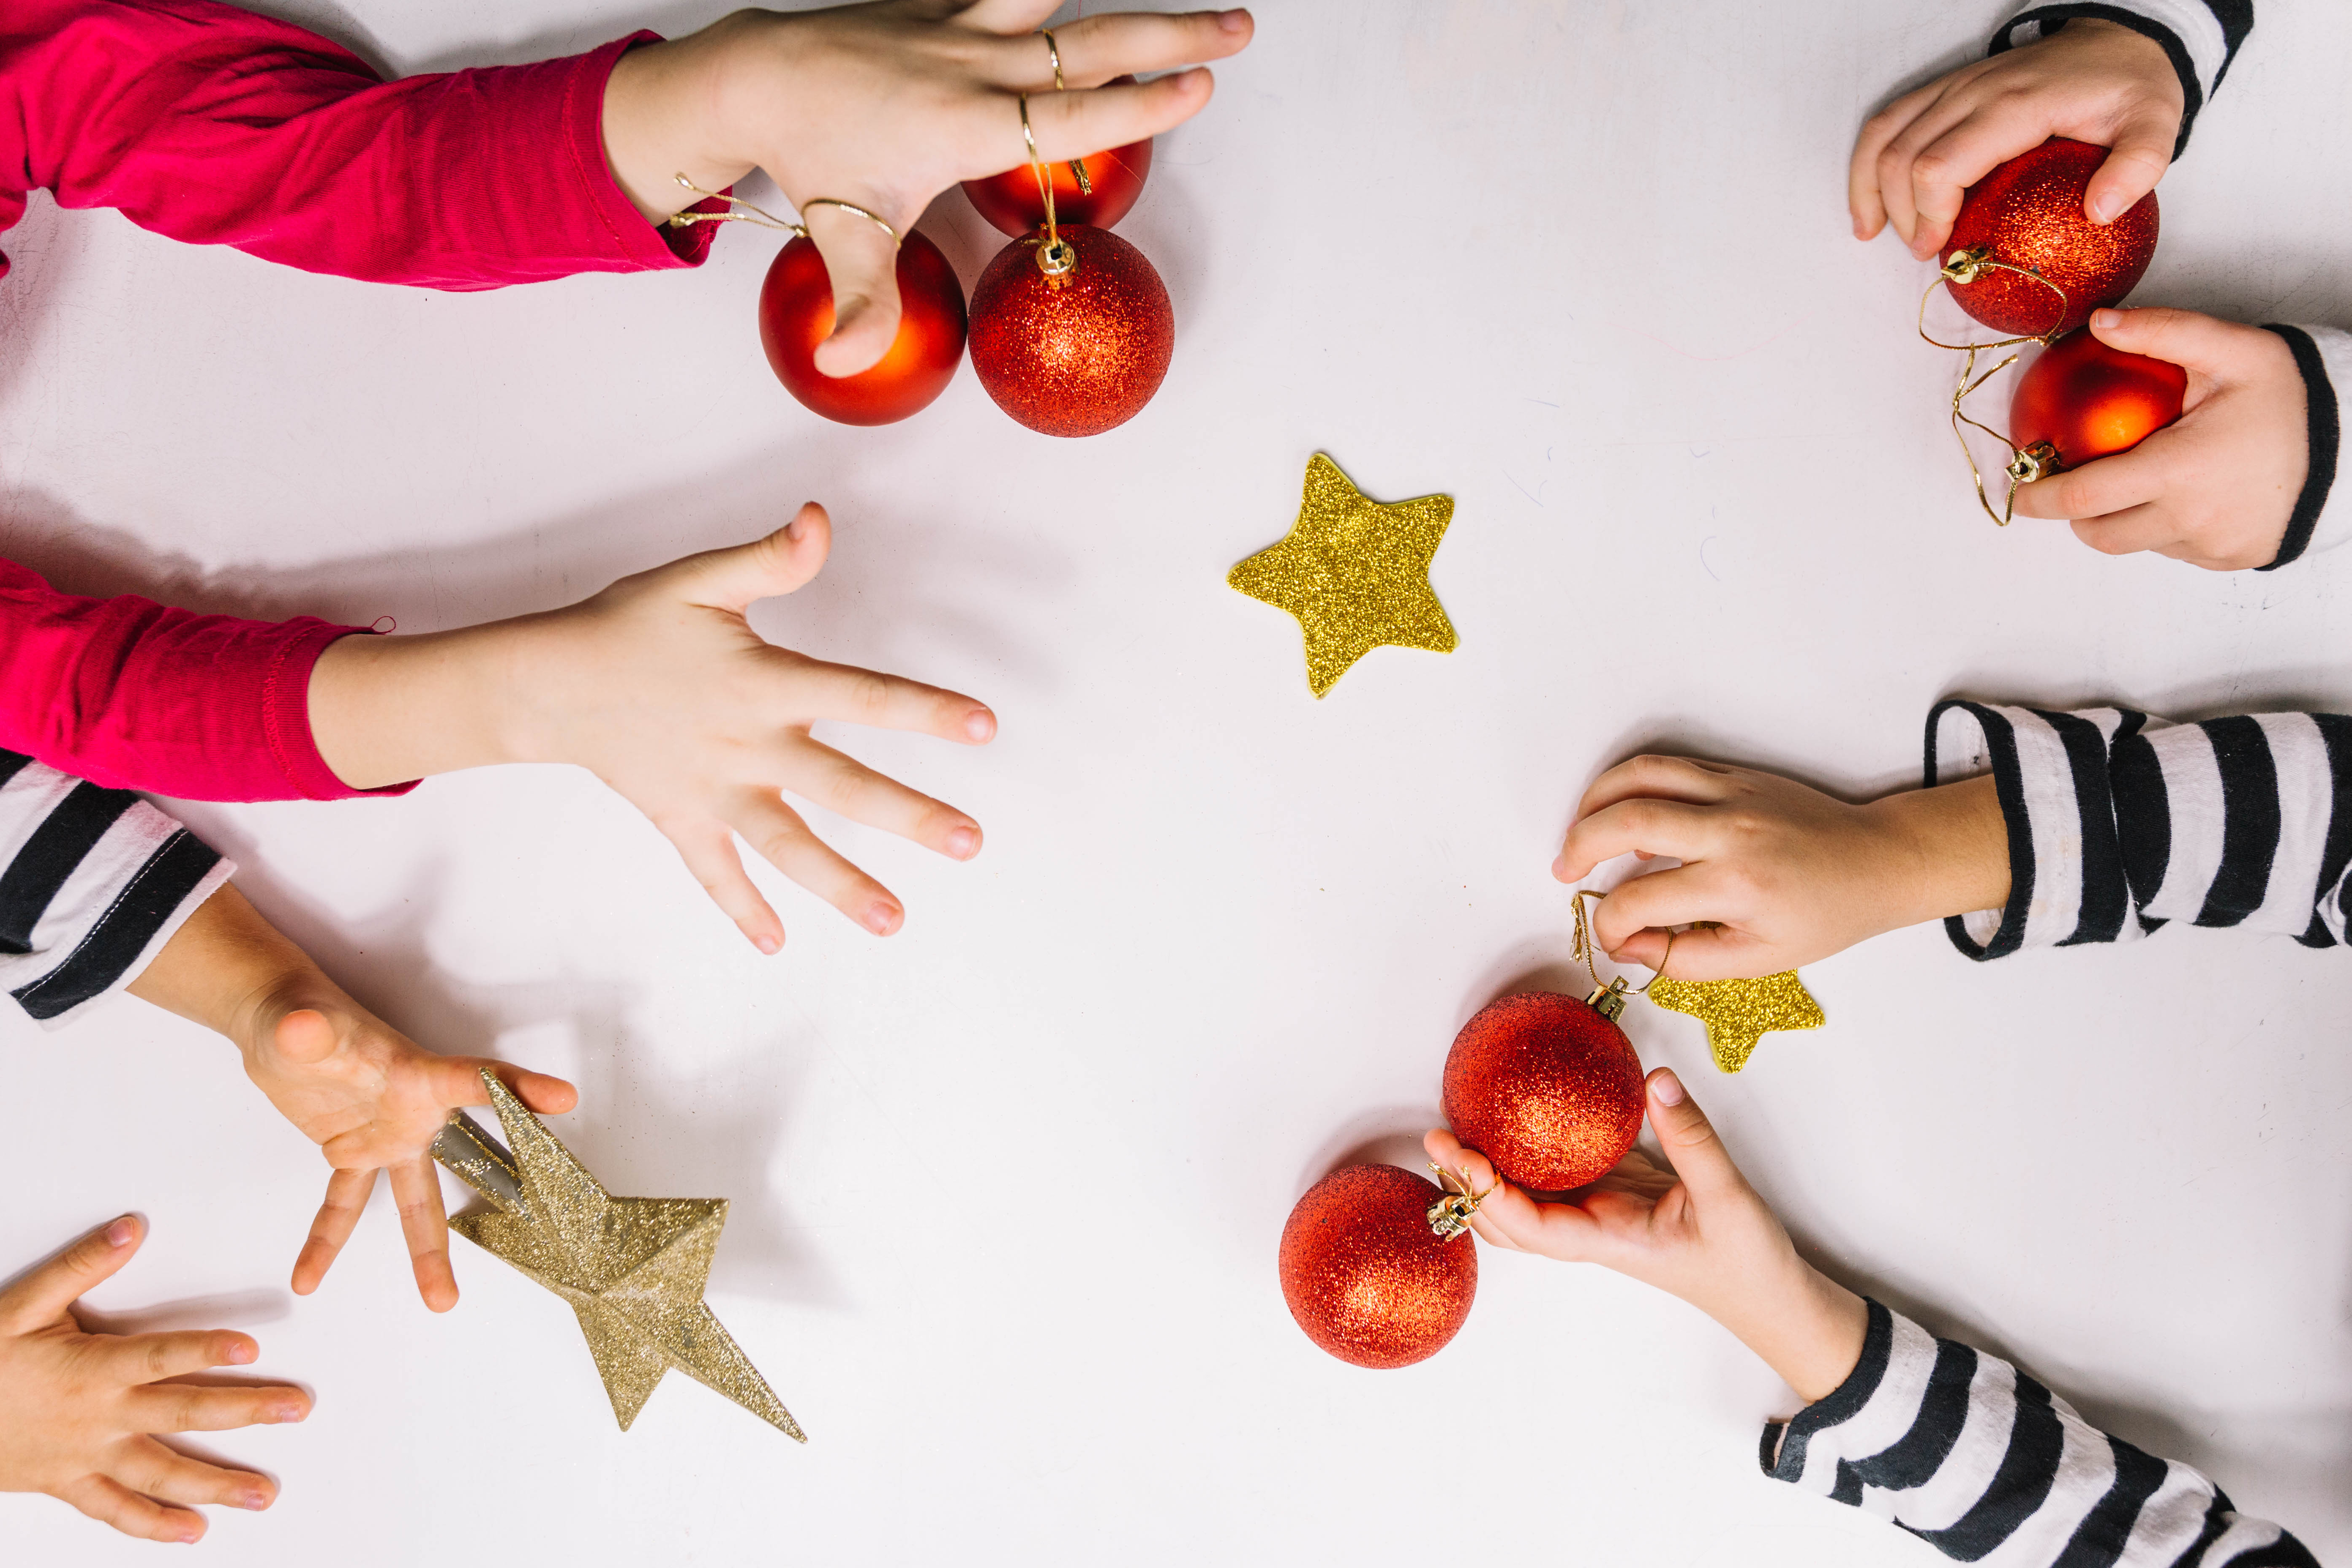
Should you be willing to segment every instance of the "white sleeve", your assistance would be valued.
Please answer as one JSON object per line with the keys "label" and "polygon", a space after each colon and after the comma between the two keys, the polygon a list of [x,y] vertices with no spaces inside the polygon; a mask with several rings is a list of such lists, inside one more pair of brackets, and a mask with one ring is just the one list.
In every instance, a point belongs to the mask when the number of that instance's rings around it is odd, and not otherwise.
{"label": "white sleeve", "polygon": [[2305,479],[2275,558],[2260,571],[2278,568],[2305,554],[2332,549],[2352,536],[2352,500],[2338,500],[2333,489],[2339,461],[2342,427],[2341,388],[2352,385],[2352,335],[2336,328],[2271,323],[2266,328],[2282,338],[2292,352],[2305,384],[2308,462]]}
{"label": "white sleeve", "polygon": [[235,867],[173,818],[128,791],[103,789],[11,752],[0,751],[0,987],[44,1026],[58,1026],[131,983],[184,922],[235,871]]}

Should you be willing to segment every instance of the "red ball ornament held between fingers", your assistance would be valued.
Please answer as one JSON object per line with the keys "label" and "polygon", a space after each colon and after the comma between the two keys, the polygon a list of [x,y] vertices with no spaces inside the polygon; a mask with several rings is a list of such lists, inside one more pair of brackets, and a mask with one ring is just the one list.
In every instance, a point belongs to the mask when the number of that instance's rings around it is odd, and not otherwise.
{"label": "red ball ornament held between fingers", "polygon": [[2187,382],[2186,369],[2172,363],[2113,348],[2081,328],[2042,352],[2018,379],[2010,412],[2011,438],[2018,447],[2030,451],[2042,443],[2054,450],[2057,468],[2073,468],[2131,449],[2154,432],[2178,420],[2182,413]]}
{"label": "red ball ornament held between fingers", "polygon": [[768,270],[760,299],[761,338],[772,369],[788,390],[809,409],[840,423],[870,426],[901,421],[931,404],[951,381],[963,352],[968,329],[964,295],[952,268],[936,246],[919,232],[909,232],[899,246],[895,268],[903,310],[898,334],[880,362],[866,370],[845,377],[830,377],[815,368],[814,353],[834,329],[834,300],[826,267],[814,243],[803,236],[786,243]]}
{"label": "red ball ornament held between fingers", "polygon": [[1504,996],[1478,1013],[1461,1030],[1448,1056],[1443,1077],[1442,1104],[1444,1116],[1462,1142],[1486,1155],[1506,1180],[1524,1188],[1550,1193],[1583,1186],[1609,1173],[1633,1146],[1644,1118],[1643,1074],[1637,1056],[1620,1026],[1587,1003],[1559,993],[1530,992]]}
{"label": "red ball ornament held between fingers", "polygon": [[1427,1359],[1451,1341],[1467,1317],[1476,1289],[1477,1261],[1475,1244],[1467,1234],[1443,1239],[1433,1231],[1426,1211],[1444,1195],[1436,1185],[1409,1171],[1387,1165],[1348,1166],[1324,1178],[1301,1197],[1286,1224],[1279,1247],[1284,1298],[1299,1326],[1318,1346],[1340,1360],[1374,1370],[1399,1367]]}
{"label": "red ball ornament held between fingers", "polygon": [[1067,270],[1052,276],[1038,265],[1045,237],[1035,232],[1007,246],[986,268],[971,297],[971,345],[973,368],[992,397],[1014,420],[1044,434],[1065,437],[1091,436],[1120,425],[1140,411],[1160,386],[1172,354],[1174,321],[1167,289],[1142,252],[1108,231],[1086,226],[1063,226],[1058,236],[1071,263]]}
{"label": "red ball ornament held between fingers", "polygon": [[1947,245],[1947,261],[1963,251],[2038,274],[2064,292],[2063,311],[2059,294],[2033,278],[1991,267],[1976,273],[1973,282],[1947,281],[1950,295],[1970,316],[2007,336],[2042,336],[2080,327],[2095,309],[2119,301],[2137,283],[2153,256],[2159,226],[2158,200],[2152,192],[2108,226],[2095,224],[2085,215],[2084,201],[2091,178],[2108,155],[2106,149],[2055,137],[1996,168],[1968,192]]}

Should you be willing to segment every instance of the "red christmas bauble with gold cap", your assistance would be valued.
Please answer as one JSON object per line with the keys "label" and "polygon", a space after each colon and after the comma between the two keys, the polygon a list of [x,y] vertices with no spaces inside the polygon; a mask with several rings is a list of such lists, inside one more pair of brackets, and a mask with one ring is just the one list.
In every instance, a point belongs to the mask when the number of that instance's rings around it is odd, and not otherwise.
{"label": "red christmas bauble with gold cap", "polygon": [[1594,1005],[1563,993],[1527,992],[1504,996],[1480,1011],[1460,1030],[1445,1062],[1442,1090],[1443,1112],[1460,1142],[1484,1154],[1507,1181],[1525,1188],[1549,1193],[1584,1186],[1610,1172],[1631,1149],[1641,1130],[1645,1108],[1643,1068],[1622,1029]]}
{"label": "red christmas bauble with gold cap", "polygon": [[1450,1342],[1466,1319],[1477,1287],[1475,1246],[1466,1230],[1449,1237],[1436,1235],[1426,1215],[1444,1194],[1436,1185],[1410,1171],[1382,1163],[1344,1166],[1316,1184],[1296,1205],[1283,1230],[1278,1260],[1285,1300],[1299,1326],[1318,1347],[1342,1361],[1370,1369],[1396,1368],[1427,1359]]}
{"label": "red christmas bauble with gold cap", "polygon": [[1967,193],[1944,251],[1948,263],[1966,255],[2022,269],[2055,285],[2064,297],[2034,278],[1992,267],[1977,268],[1967,283],[1949,278],[1945,285],[1961,310],[2006,336],[2046,336],[2081,327],[2094,310],[2122,300],[2140,279],[2154,254],[2159,228],[2158,205],[2152,191],[2109,225],[2095,224],[2085,213],[2084,200],[2092,177],[2109,154],[2106,149],[2061,137],[1999,165]]}
{"label": "red christmas bauble with gold cap", "polygon": [[2176,363],[2113,348],[2080,328],[2042,352],[2017,380],[2010,413],[2010,437],[2018,447],[2029,450],[2044,443],[2055,452],[2054,468],[2073,468],[2131,449],[2151,434],[2180,418],[2185,400],[2187,372]]}
{"label": "red christmas bauble with gold cap", "polygon": [[1048,436],[1084,437],[1111,429],[1139,412],[1161,384],[1172,355],[1174,321],[1168,292],[1150,261],[1132,245],[1102,228],[1062,225],[1055,240],[1037,231],[1006,246],[984,270],[972,293],[970,332],[973,368],[992,399],[1015,421]]}
{"label": "red christmas bauble with gold cap", "polygon": [[759,312],[761,341],[772,370],[789,391],[804,405],[828,418],[850,425],[879,425],[905,419],[935,401],[952,379],[964,350],[968,325],[964,296],[955,272],[937,246],[919,232],[909,232],[898,248],[895,273],[902,302],[898,334],[881,360],[869,369],[842,378],[826,375],[814,365],[814,351],[832,332],[835,319],[832,287],[824,262],[814,243],[803,236],[787,242],[772,264],[762,286]]}

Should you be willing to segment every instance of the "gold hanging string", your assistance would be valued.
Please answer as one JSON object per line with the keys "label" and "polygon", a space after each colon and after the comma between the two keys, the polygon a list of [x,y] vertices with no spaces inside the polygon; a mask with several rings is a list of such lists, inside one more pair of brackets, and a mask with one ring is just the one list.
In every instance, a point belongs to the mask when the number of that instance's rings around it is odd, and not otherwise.
{"label": "gold hanging string", "polygon": [[[1057,44],[1052,30],[1042,28],[1038,32],[1047,45],[1052,66],[1055,91],[1059,92],[1066,91]],[[1066,162],[1082,195],[1093,195],[1090,176],[1082,159],[1071,159]]]}
{"label": "gold hanging string", "polygon": [[[803,237],[811,237],[803,221],[787,222],[740,198],[702,189],[680,172],[673,176],[677,184],[702,198],[724,201],[736,209],[722,213],[678,212],[665,220],[670,226],[681,228],[706,222],[742,221]],[[817,197],[800,204],[803,214],[812,206],[829,205],[868,219],[890,237],[895,250],[902,242],[898,232],[887,222],[864,206],[834,198]]]}
{"label": "gold hanging string", "polygon": [[[1597,990],[1618,995],[1626,994],[1622,978],[1604,983],[1598,974],[1594,955],[1596,946],[1588,920],[1585,900],[1598,900],[1607,896],[1596,889],[1579,889],[1572,898],[1574,922],[1572,937],[1572,956],[1585,963]],[[1666,968],[1676,932],[1669,927],[1666,946],[1651,981],[1630,994],[1644,994],[1661,979],[1666,978]]]}
{"label": "gold hanging string", "polygon": [[1050,172],[1038,152],[1028,112],[1029,95],[1024,93],[1018,99],[1021,126],[1029,162],[1037,184],[1045,211],[1045,239],[1036,251],[1037,267],[1049,278],[1060,278],[1075,268],[1076,261],[1076,250],[1059,237]]}
{"label": "gold hanging string", "polygon": [[1431,1161],[1429,1168],[1438,1175],[1442,1190],[1451,1185],[1459,1191],[1446,1191],[1440,1200],[1425,1211],[1425,1217],[1433,1234],[1449,1240],[1470,1230],[1468,1220],[1502,1184],[1499,1179],[1490,1184],[1485,1192],[1476,1192],[1465,1171],[1449,1170]]}
{"label": "gold hanging string", "polygon": [[[1976,372],[1980,353],[2029,344],[2050,345],[2070,309],[2066,290],[2037,271],[1994,259],[1984,247],[1956,250],[1921,298],[1917,327],[1919,337],[1932,346],[1966,355],[1951,400],[1950,414],[1953,432],[1970,470],[1981,509],[1997,525],[2006,526],[2013,520],[2015,497],[2020,487],[2058,471],[2059,456],[2047,441],[2020,448],[2009,437],[1966,415],[1962,405],[1966,398],[2021,356],[2013,353],[1980,374]],[[1948,282],[1967,286],[1990,270],[2008,271],[2038,281],[2056,294],[2060,306],[2053,326],[2042,334],[2010,337],[1980,343],[1948,343],[1933,338],[1926,330],[1925,312],[1937,288]],[[2003,468],[2010,480],[2003,509],[1998,512],[1991,509],[1983,477],[1960,427],[1964,423],[1995,438],[2010,450],[2012,458]]]}

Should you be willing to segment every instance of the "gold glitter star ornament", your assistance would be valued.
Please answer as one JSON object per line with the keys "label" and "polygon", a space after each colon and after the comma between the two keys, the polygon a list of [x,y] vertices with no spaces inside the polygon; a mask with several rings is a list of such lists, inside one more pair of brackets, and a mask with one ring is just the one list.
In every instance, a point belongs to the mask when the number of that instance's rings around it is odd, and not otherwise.
{"label": "gold glitter star ornament", "polygon": [[507,1151],[500,1151],[469,1119],[457,1112],[435,1146],[435,1153],[498,1206],[452,1218],[450,1227],[560,1296],[573,1308],[622,1429],[626,1430],[667,1370],[678,1370],[803,1442],[805,1435],[701,1298],[728,1205],[725,1199],[655,1199],[612,1196],[493,1074],[484,1071],[483,1081],[506,1134]]}
{"label": "gold glitter star ornament", "polygon": [[1309,685],[1318,700],[1362,655],[1378,646],[1396,646],[1444,653],[1456,647],[1456,635],[1428,580],[1430,564],[1454,514],[1453,498],[1437,494],[1386,505],[1365,497],[1326,454],[1316,453],[1307,468],[1300,514],[1287,537],[1232,567],[1226,582],[1239,592],[1292,614],[1302,627]]}
{"label": "gold glitter star ornament", "polygon": [[1793,970],[1755,979],[1683,982],[1659,975],[1644,989],[1648,997],[1662,1008],[1696,1016],[1705,1022],[1715,1063],[1721,1072],[1735,1073],[1743,1068],[1765,1032],[1817,1028],[1826,1023],[1822,1010]]}

